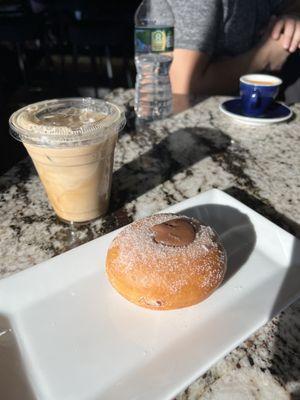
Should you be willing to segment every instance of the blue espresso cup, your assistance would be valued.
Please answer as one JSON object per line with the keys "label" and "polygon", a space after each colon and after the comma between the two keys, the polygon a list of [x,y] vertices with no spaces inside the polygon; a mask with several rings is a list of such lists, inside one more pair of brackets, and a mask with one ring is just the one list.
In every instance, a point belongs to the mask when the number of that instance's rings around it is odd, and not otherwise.
{"label": "blue espresso cup", "polygon": [[276,98],[278,94],[280,85],[282,84],[282,80],[279,78],[271,75],[261,74],[249,74],[241,77],[240,80],[240,94],[241,98],[242,110],[245,116],[254,117],[258,117],[263,115]]}

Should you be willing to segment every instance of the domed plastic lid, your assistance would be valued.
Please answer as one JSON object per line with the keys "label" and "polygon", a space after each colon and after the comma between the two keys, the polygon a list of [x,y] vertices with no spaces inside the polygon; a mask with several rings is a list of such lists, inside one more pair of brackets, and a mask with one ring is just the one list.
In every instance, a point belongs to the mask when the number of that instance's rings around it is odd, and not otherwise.
{"label": "domed plastic lid", "polygon": [[103,100],[88,98],[67,98],[42,101],[24,107],[12,114],[9,120],[11,136],[23,142],[40,146],[55,147],[64,147],[85,145],[98,142],[103,140],[108,136],[117,132],[123,128],[125,124],[125,118],[123,110],[118,106]]}

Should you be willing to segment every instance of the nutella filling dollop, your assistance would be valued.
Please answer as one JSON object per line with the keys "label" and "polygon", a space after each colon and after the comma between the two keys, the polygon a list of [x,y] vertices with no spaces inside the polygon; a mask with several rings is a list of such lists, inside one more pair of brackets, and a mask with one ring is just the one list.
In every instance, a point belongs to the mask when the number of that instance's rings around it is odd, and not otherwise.
{"label": "nutella filling dollop", "polygon": [[153,234],[153,238],[156,243],[159,243],[164,245],[178,247],[182,246],[186,246],[193,242],[195,238],[196,234],[195,230],[193,226],[190,222],[185,219],[181,218],[175,218],[177,219],[172,219],[160,224],[155,225],[151,227]]}

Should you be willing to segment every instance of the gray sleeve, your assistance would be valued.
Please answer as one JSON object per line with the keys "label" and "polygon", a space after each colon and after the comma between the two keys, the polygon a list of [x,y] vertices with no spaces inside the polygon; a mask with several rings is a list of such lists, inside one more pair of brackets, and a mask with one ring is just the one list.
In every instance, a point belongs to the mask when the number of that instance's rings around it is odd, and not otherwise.
{"label": "gray sleeve", "polygon": [[179,48],[202,51],[210,55],[214,52],[216,42],[218,34],[219,27],[222,21],[222,0],[169,0],[175,17],[175,48]]}

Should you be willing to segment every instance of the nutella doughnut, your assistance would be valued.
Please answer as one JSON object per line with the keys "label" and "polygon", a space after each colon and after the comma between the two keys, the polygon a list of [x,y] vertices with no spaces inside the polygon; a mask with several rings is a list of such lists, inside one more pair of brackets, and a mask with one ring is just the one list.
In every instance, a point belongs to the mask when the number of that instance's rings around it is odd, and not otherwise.
{"label": "nutella doughnut", "polygon": [[123,229],[113,241],[107,253],[106,266],[107,275],[113,287],[126,299],[140,306],[152,309],[164,310],[181,308],[193,305],[205,299],[222,283],[226,270],[226,253],[217,235],[212,228],[193,218],[174,214],[158,214],[134,222]]}

